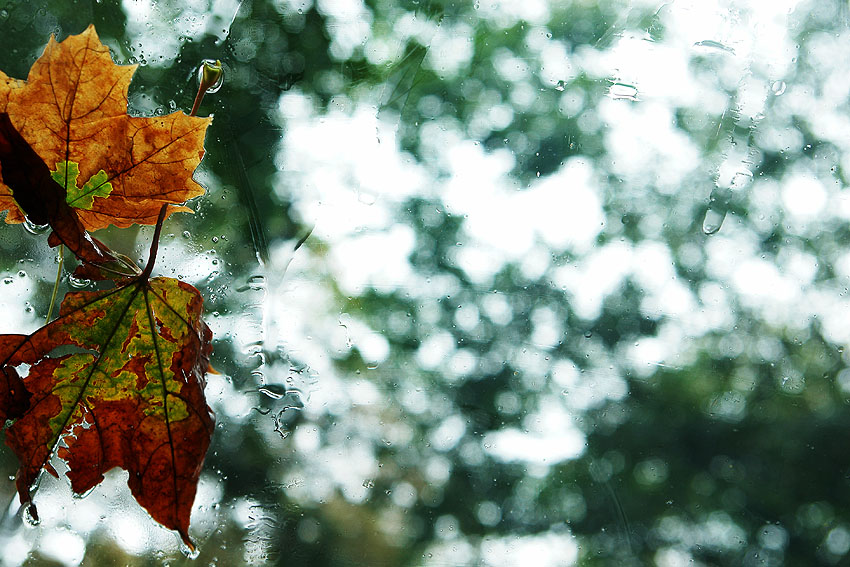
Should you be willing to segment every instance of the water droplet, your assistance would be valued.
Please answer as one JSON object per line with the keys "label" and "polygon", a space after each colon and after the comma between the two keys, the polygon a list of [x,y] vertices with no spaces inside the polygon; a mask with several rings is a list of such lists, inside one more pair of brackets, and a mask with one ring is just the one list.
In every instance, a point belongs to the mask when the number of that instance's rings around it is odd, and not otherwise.
{"label": "water droplet", "polygon": [[181,553],[190,559],[194,560],[199,556],[200,552],[198,548],[194,547],[190,547],[181,541],[180,545],[180,549]]}
{"label": "water droplet", "polygon": [[239,287],[236,291],[240,292],[244,292],[249,290],[254,291],[262,291],[265,287],[265,277],[262,275],[255,275],[250,277],[246,281],[246,285]]}
{"label": "water droplet", "polygon": [[720,229],[726,217],[726,211],[713,208],[710,207],[706,212],[703,222],[703,232],[707,235],[712,235],[717,233]]}
{"label": "water droplet", "polygon": [[781,80],[774,82],[771,86],[771,91],[775,96],[779,96],[783,94],[786,90],[787,86],[785,82]]}
{"label": "water droplet", "polygon": [[556,90],[564,92],[566,84],[564,80],[559,80],[555,87]]}
{"label": "water droplet", "polygon": [[302,397],[301,392],[297,390],[290,390],[286,392],[280,413],[281,414],[288,410],[303,410],[305,406]]}
{"label": "water droplet", "polygon": [[587,338],[591,338],[593,334],[594,333],[590,330],[588,330],[584,333],[584,337]]}
{"label": "water droplet", "polygon": [[735,54],[735,50],[731,48],[720,42],[712,40],[702,40],[694,43],[694,47],[701,48],[707,51],[721,51],[726,52],[731,54]]}
{"label": "water droplet", "polygon": [[638,94],[638,90],[635,86],[625,83],[613,82],[609,88],[607,96],[615,100],[624,100],[639,101]]}
{"label": "water droplet", "polygon": [[87,287],[91,284],[91,280],[83,278],[78,278],[72,275],[69,275],[69,284],[73,287],[79,289]]}
{"label": "water droplet", "polygon": [[746,170],[739,171],[735,173],[730,184],[730,188],[734,190],[738,190],[744,188],[752,182],[753,178],[753,174],[751,171],[744,169]]}
{"label": "water droplet", "polygon": [[12,277],[7,277],[3,279],[3,283],[9,285],[7,284],[12,284],[14,280],[13,279]]}
{"label": "water droplet", "polygon": [[287,392],[284,386],[278,385],[267,385],[258,389],[257,391],[262,394],[272,399],[277,400],[283,398]]}
{"label": "water droplet", "polygon": [[217,92],[222,87],[224,76],[224,72],[219,62],[212,59],[205,59],[200,66],[198,70],[198,81],[201,82],[203,78],[205,67],[211,68],[219,72],[218,78],[215,83],[206,90],[207,95]]}
{"label": "water droplet", "polygon": [[86,492],[80,493],[72,492],[72,497],[75,499],[83,499],[90,495],[94,490],[97,487],[93,487],[88,490],[84,491]]}
{"label": "water droplet", "polygon": [[374,487],[375,486],[374,481],[370,479],[365,479],[367,480],[364,480],[362,485],[364,488],[368,488],[370,489]]}
{"label": "water droplet", "polygon": [[25,525],[29,527],[37,527],[40,523],[40,519],[37,512],[36,506],[32,502],[28,502],[22,507],[21,514],[22,520]]}
{"label": "water droplet", "polygon": [[182,233],[184,238],[189,238],[191,237],[191,233],[189,231],[185,231]]}
{"label": "water droplet", "polygon": [[23,224],[25,230],[31,234],[36,235],[40,235],[44,233],[51,228],[49,225],[50,224],[38,225],[29,220],[29,218],[26,218]]}
{"label": "water droplet", "polygon": [[378,197],[372,193],[366,192],[358,192],[358,201],[366,205],[370,206],[374,205],[377,201]]}

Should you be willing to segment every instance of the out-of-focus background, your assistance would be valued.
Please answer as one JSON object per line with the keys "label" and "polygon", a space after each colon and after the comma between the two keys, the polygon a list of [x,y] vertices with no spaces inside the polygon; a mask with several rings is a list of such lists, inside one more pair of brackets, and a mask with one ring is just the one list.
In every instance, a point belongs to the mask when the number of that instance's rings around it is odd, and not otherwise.
{"label": "out-of-focus background", "polygon": [[[156,271],[183,278],[201,289],[216,343],[206,395],[219,420],[201,480],[190,531],[201,551],[195,560],[182,556],[176,535],[156,525],[128,496],[125,473],[116,470],[90,496],[73,500],[66,481],[45,477],[35,498],[43,520],[36,528],[22,524],[14,494],[15,457],[0,450],[0,566],[202,565],[415,566],[842,565],[850,549],[850,298],[850,116],[850,10],[844,1],[466,0],[0,0],[0,70],[22,79],[52,33],[61,39],[93,24],[119,64],[140,64],[130,89],[130,113],[147,116],[191,108],[202,59],[220,59],[226,82],[201,107],[200,115],[214,114],[198,179],[209,193],[189,203],[197,214],[172,216],[165,228]],[[44,320],[56,271],[55,250],[17,225],[0,227],[0,332],[31,332]],[[144,260],[152,230],[98,232],[111,247]]]}

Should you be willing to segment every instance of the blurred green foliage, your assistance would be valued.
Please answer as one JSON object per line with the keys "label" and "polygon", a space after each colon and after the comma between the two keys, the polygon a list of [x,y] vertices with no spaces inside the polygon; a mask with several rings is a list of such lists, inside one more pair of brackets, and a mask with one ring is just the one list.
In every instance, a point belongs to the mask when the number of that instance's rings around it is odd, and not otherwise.
{"label": "blurred green foliage", "polygon": [[[365,288],[353,296],[324,268],[334,244],[312,235],[301,251],[316,262],[301,269],[332,298],[331,315],[346,315],[386,338],[390,354],[377,366],[357,346],[330,356],[338,382],[318,374],[315,389],[374,387],[380,401],[283,412],[272,399],[255,396],[247,417],[230,410],[237,395],[261,386],[232,330],[217,336],[214,365],[228,377],[231,389],[211,400],[220,421],[205,468],[222,493],[214,506],[216,527],[201,535],[199,565],[502,565],[484,551],[488,540],[514,541],[543,534],[573,537],[579,565],[838,565],[850,550],[850,459],[844,447],[850,421],[846,355],[822,317],[790,313],[792,306],[762,306],[713,263],[711,247],[726,243],[725,265],[741,265],[750,255],[791,274],[795,258],[815,263],[806,301],[844,301],[848,284],[840,263],[848,235],[846,219],[835,213],[802,228],[781,204],[745,191],[723,199],[725,223],[715,237],[703,234],[703,220],[722,161],[742,146],[756,183],[779,182],[802,166],[839,194],[847,181],[842,144],[826,137],[810,111],[769,96],[760,122],[741,116],[748,80],[773,80],[754,66],[728,78],[722,51],[695,52],[686,63],[707,97],[692,104],[664,100],[611,101],[612,76],[577,61],[610,50],[631,34],[660,47],[674,34],[667,4],[553,1],[542,21],[530,22],[493,2],[371,0],[351,3],[368,16],[369,42],[339,43],[353,23],[335,19],[331,1],[156,2],[141,32],[131,32],[124,6],[114,1],[34,1],[2,4],[0,69],[22,78],[52,32],[63,38],[93,23],[119,63],[142,62],[131,88],[131,112],[151,113],[191,107],[197,65],[204,58],[221,59],[226,69],[225,86],[201,108],[215,115],[201,172],[210,194],[194,203],[199,213],[173,229],[172,245],[221,258],[223,275],[203,289],[210,314],[236,318],[246,311],[245,297],[234,290],[253,273],[279,280],[285,267],[277,257],[312,227],[299,206],[298,177],[282,169],[277,155],[290,123],[280,117],[280,97],[292,92],[311,100],[316,117],[364,103],[394,128],[397,144],[438,183],[451,177],[434,132],[470,139],[486,153],[509,152],[511,187],[520,194],[578,157],[592,164],[605,219],[595,247],[659,245],[669,253],[672,273],[697,303],[677,317],[650,305],[668,300],[633,269],[603,294],[599,310],[577,310],[558,274],[581,268],[594,252],[534,242],[540,258],[502,256],[491,283],[481,283],[457,260],[458,246],[470,244],[467,217],[452,212],[437,193],[415,194],[393,211],[395,223],[411,228],[416,242],[407,260],[424,287]],[[671,128],[696,150],[696,163],[671,190],[661,176],[675,151],[626,172],[613,149],[612,101],[635,111],[663,106],[670,123],[652,122],[652,129]],[[826,89],[823,36],[847,37],[846,3],[800,3],[788,22],[796,54],[784,80],[806,93]],[[585,437],[581,455],[548,463],[499,459],[489,445],[491,433],[512,428],[527,433],[547,404],[560,404]],[[32,305],[41,317],[52,282],[52,252],[12,226],[0,234],[0,264],[6,273],[28,270]],[[353,497],[310,467],[331,456],[367,455],[379,464],[374,478],[364,478],[365,498]],[[84,565],[180,565],[180,556],[130,555],[100,529],[88,535]],[[451,371],[451,360],[426,368],[417,357],[422,345],[442,333],[473,362],[469,371]],[[635,362],[632,345],[679,340],[673,359],[650,367]],[[174,54],[157,60],[143,50],[172,29],[195,29],[178,40]],[[453,67],[435,54],[442,36],[462,38],[471,51]],[[573,72],[557,80],[545,73],[549,47],[571,61]],[[683,322],[696,312],[726,319],[696,331]],[[549,345],[533,339],[548,316],[558,332]],[[571,382],[554,379],[557,361],[571,361],[576,375]],[[299,355],[271,345],[267,363],[288,355],[297,374]],[[770,141],[767,132],[793,132],[800,138],[784,146]],[[315,435],[316,447],[293,443],[300,430]],[[53,565],[35,550],[23,565]],[[341,323],[317,308],[316,318],[333,327]],[[8,450],[0,461],[4,474],[14,474]],[[462,309],[472,307],[474,323],[459,324]],[[130,245],[143,250],[144,232]],[[11,481],[1,495],[12,499]],[[381,58],[378,39],[390,52]]]}

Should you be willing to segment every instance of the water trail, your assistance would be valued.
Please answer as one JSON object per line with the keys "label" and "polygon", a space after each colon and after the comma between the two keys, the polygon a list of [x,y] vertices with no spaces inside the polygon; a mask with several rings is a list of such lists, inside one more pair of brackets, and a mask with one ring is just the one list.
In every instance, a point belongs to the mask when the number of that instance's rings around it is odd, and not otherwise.
{"label": "water trail", "polygon": [[[721,158],[716,171],[715,184],[709,196],[709,201],[702,224],[702,230],[708,236],[719,232],[730,211],[738,205],[743,205],[754,177],[753,171],[754,163],[757,158],[757,151],[753,141],[754,132],[765,115],[760,112],[752,115],[742,110],[742,104],[740,103],[732,110],[729,122],[725,125],[728,133],[722,144]],[[727,115],[725,111],[720,120],[717,135],[719,137],[723,128],[723,122]]]}
{"label": "water trail", "polygon": [[[301,392],[307,389],[314,382],[311,371],[306,366],[292,363],[274,335],[269,314],[271,307],[270,302],[269,285],[274,290],[282,289],[282,282],[297,250],[303,245],[312,233],[312,226],[293,246],[289,256],[280,268],[275,267],[274,271],[268,270],[262,262],[257,271],[246,279],[244,284],[235,290],[243,295],[240,301],[243,307],[238,324],[239,334],[242,338],[243,354],[251,360],[252,387],[266,398],[278,401],[276,406],[285,406],[281,412],[289,408],[303,407]],[[270,282],[267,274],[275,273],[275,280]]]}

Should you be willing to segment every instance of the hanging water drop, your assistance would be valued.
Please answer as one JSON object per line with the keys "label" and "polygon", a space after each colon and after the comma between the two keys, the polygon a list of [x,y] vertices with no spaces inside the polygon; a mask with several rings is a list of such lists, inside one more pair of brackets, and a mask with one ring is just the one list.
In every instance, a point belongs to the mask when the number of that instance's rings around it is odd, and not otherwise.
{"label": "hanging water drop", "polygon": [[707,235],[712,235],[717,233],[721,228],[726,216],[726,210],[719,210],[711,207],[706,211],[703,223],[703,232]]}
{"label": "hanging water drop", "polygon": [[637,87],[625,83],[613,82],[609,88],[607,96],[615,100],[622,100],[639,101]]}
{"label": "hanging water drop", "polygon": [[40,235],[44,233],[51,228],[49,224],[40,225],[36,224],[29,220],[29,218],[25,218],[23,225],[25,230],[31,234],[36,235]]}
{"label": "hanging water drop", "polygon": [[38,526],[41,522],[35,505],[31,502],[28,502],[22,506],[21,514],[22,520],[25,525],[29,527],[34,527]]}
{"label": "hanging water drop", "polygon": [[221,87],[223,83],[224,73],[220,61],[209,59],[204,59],[198,70],[198,82],[206,86],[206,94],[216,93]]}
{"label": "hanging water drop", "polygon": [[68,280],[71,287],[79,289],[87,287],[91,284],[91,280],[83,278],[78,278],[72,275],[69,275]]}
{"label": "hanging water drop", "polygon": [[200,553],[199,549],[195,547],[191,547],[183,542],[181,540],[180,545],[180,550],[183,555],[192,560],[197,559]]}
{"label": "hanging water drop", "polygon": [[95,490],[96,486],[95,486],[81,493],[72,492],[72,498],[80,500],[85,498],[88,496]]}
{"label": "hanging water drop", "polygon": [[266,285],[265,281],[265,277],[262,275],[253,275],[246,280],[246,284],[237,288],[236,292],[256,291],[260,291],[264,290]]}

